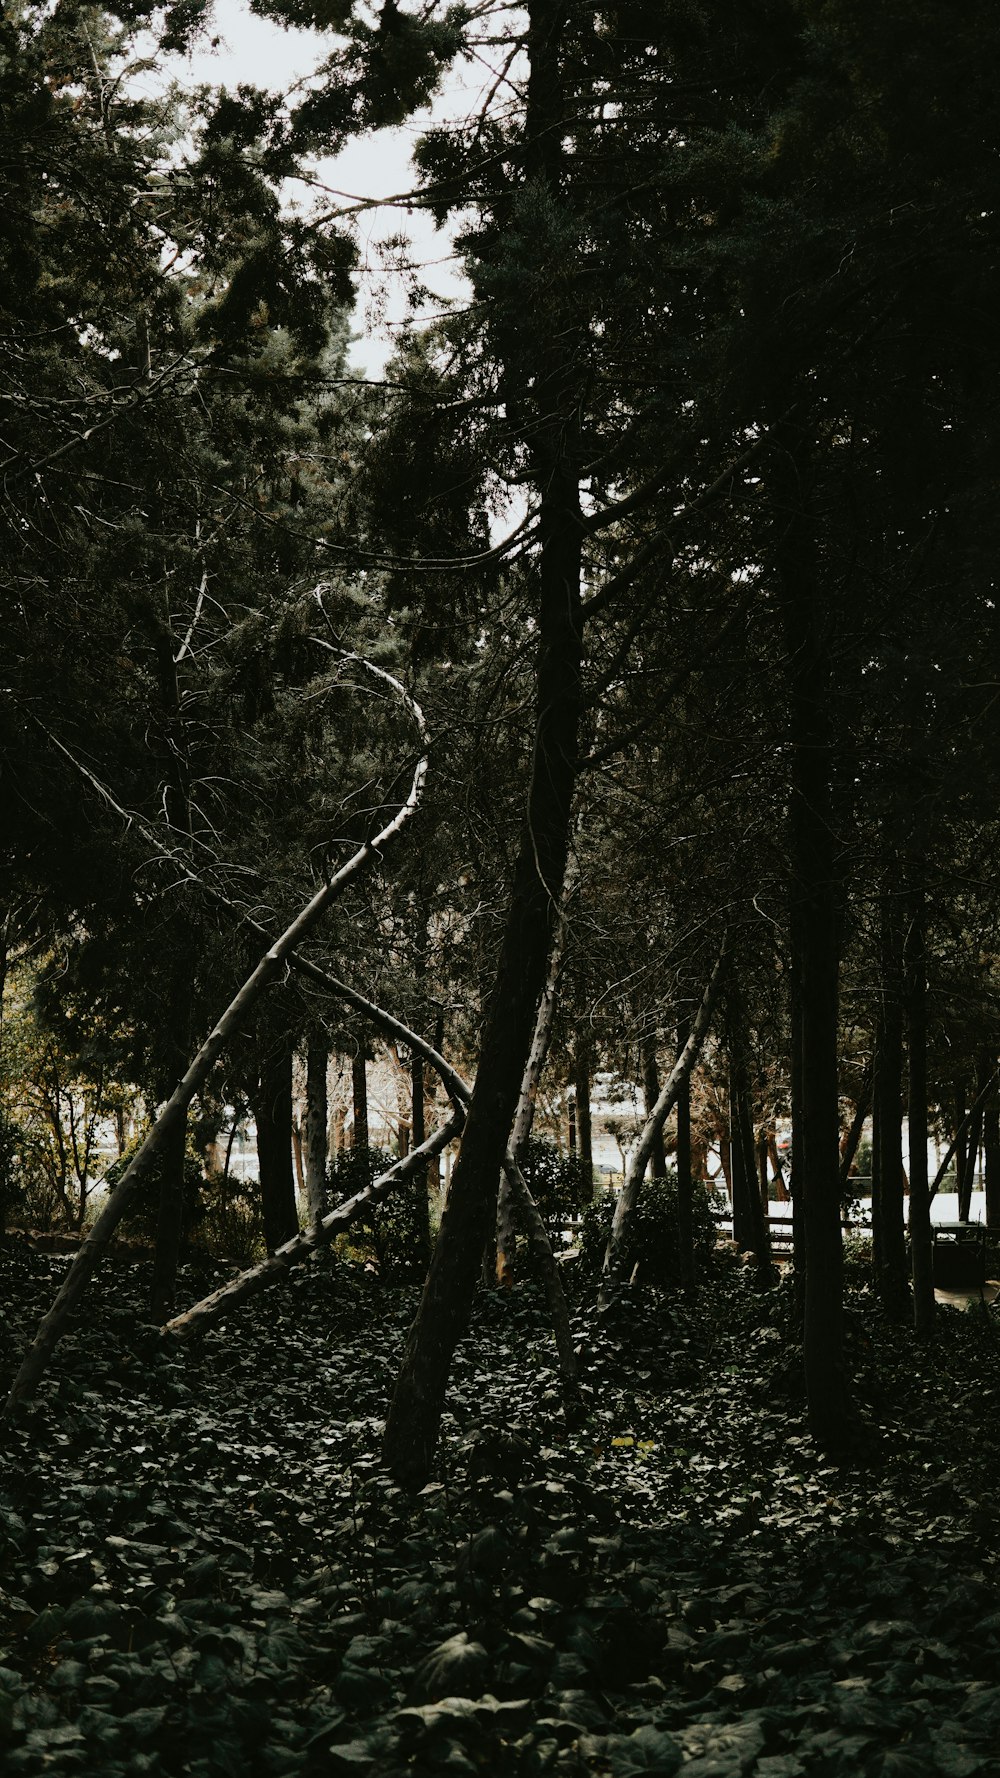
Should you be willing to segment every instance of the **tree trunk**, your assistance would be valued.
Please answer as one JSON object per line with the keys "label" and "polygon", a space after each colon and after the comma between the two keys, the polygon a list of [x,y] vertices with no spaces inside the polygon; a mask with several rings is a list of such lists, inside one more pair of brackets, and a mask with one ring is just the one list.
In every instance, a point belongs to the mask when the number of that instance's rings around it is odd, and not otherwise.
{"label": "tree trunk", "polygon": [[152,1316],[159,1324],[167,1320],[173,1308],[176,1289],[176,1282],[184,1229],[185,1205],[185,1170],[187,1123],[186,1117],[181,1117],[170,1131],[162,1151],[161,1171],[150,1302]]}
{"label": "tree trunk", "polygon": [[[410,1067],[411,1087],[411,1135],[413,1150],[421,1150],[426,1140],[424,1057],[416,1050],[412,1050]],[[419,1261],[424,1268],[429,1264],[431,1249],[430,1207],[428,1185],[428,1170],[426,1160],[415,1173],[412,1188],[417,1206]]]}
{"label": "tree trunk", "polygon": [[298,1230],[292,1151],[292,1048],[290,1042],[283,1041],[268,1053],[262,1062],[252,1106],[256,1125],[260,1188],[265,1241],[269,1254],[293,1238]]}
{"label": "tree trunk", "polygon": [[630,1155],[622,1189],[617,1202],[604,1258],[599,1301],[606,1307],[620,1278],[623,1255],[625,1251],[655,1133],[660,1130],[676,1103],[679,1090],[685,1079],[689,1079],[707,1034],[728,963],[728,940],[723,943],[686,1042]]}
{"label": "tree trunk", "polygon": [[[649,1118],[658,1099],[660,1090],[655,1034],[651,1031],[645,1031],[640,1039],[640,1056],[642,1069],[645,1115]],[[648,1166],[648,1176],[654,1179],[664,1179],[666,1175],[666,1157],[661,1125],[653,1141]]]}
{"label": "tree trunk", "polygon": [[843,1295],[843,1251],[839,1170],[838,996],[839,961],[838,880],[832,790],[832,732],[830,710],[830,651],[810,517],[806,442],[798,426],[789,425],[774,476],[776,542],[775,553],[788,657],[787,695],[792,759],[789,809],[793,966],[801,1026],[799,1126],[793,1133],[797,1198],[803,1199],[806,1264],[803,1345],[809,1424],[818,1444],[834,1448],[849,1441],[855,1429],[844,1352]]}
{"label": "tree trunk", "polygon": [[[248,1016],[270,986],[281,978],[300,943],[346,886],[378,859],[419,805],[426,773],[426,759],[421,757],[414,771],[408,797],[392,819],[371,839],[366,841],[311,899],[262,958],[232,1000],[158,1116],[154,1126],[109,1197],[92,1230],[78,1252],[17,1373],[3,1412],[8,1418],[19,1402],[33,1393],[89,1279],[99,1263],[139,1184],[158,1160],[178,1122],[185,1120],[187,1109],[230,1039],[245,1028]],[[371,668],[377,677],[393,685],[418,723],[422,738],[426,732],[421,710],[396,682],[380,668]]]}
{"label": "tree trunk", "polygon": [[352,1059],[353,1132],[352,1139],[352,1147],[367,1149],[370,1145],[369,1134],[367,1076],[365,1050],[364,1043],[359,1039],[358,1047]]}
{"label": "tree trunk", "polygon": [[592,1201],[595,1194],[592,1135],[590,1056],[589,1035],[578,1025],[574,1050],[574,1077],[579,1166],[587,1201]]}
{"label": "tree trunk", "polygon": [[841,1186],[845,1190],[854,1163],[866,1120],[871,1110],[872,1088],[872,1075],[870,1070],[866,1075],[853,1112],[851,1122],[841,1141],[840,1150],[840,1172]]}
{"label": "tree trunk", "polygon": [[983,1127],[985,1186],[985,1224],[991,1230],[1000,1228],[1000,1093],[997,1089],[994,1072],[991,1076],[991,1088],[984,1105]]}
{"label": "tree trunk", "polygon": [[926,992],[925,910],[923,893],[913,895],[904,951],[908,1064],[909,1198],[909,1223],[915,1331],[920,1338],[927,1338],[933,1331],[936,1313],[933,1279],[933,1259],[928,1172],[928,1112],[926,1046],[927,1029]]}
{"label": "tree trunk", "polygon": [[873,1197],[873,1246],[876,1268],[876,1287],[885,1311],[896,1320],[910,1315],[910,1304],[905,1247],[902,1142],[902,1081],[903,1041],[902,970],[901,944],[895,905],[887,899],[881,914],[881,993],[875,1055],[874,1100],[877,1107],[878,1190]]}
{"label": "tree trunk", "polygon": [[[789,1186],[792,1208],[793,1264],[793,1285],[795,1320],[800,1328],[804,1326],[807,1261],[805,1222],[805,1187],[803,1174],[801,1142],[804,1125],[803,1096],[802,1025],[801,990],[798,980],[797,956],[799,947],[793,931],[792,949],[790,1024],[791,1045],[790,1056],[790,1104],[792,1128],[792,1139],[789,1161]],[[797,912],[792,908],[793,927]]]}
{"label": "tree trunk", "polygon": [[729,992],[729,1028],[731,1158],[734,1239],[740,1250],[755,1254],[758,1279],[763,1286],[771,1282],[771,1264],[769,1231],[758,1183],[749,1084],[746,1061],[746,1040],[741,997],[734,986]]}
{"label": "tree trunk", "polygon": [[308,1227],[317,1226],[325,1212],[326,1202],[328,1155],[328,1068],[329,1052],[325,1042],[313,1037],[307,1048],[306,1078],[305,1163],[305,1183]]}
{"label": "tree trunk", "polygon": [[777,1201],[784,1203],[789,1202],[790,1196],[784,1173],[783,1165],[778,1151],[775,1125],[772,1121],[766,1132],[767,1154],[771,1167]]}
{"label": "tree trunk", "polygon": [[[683,1286],[692,1287],[696,1272],[693,1227],[693,1197],[690,1075],[686,1075],[678,1091],[676,1110],[677,1136],[676,1145],[678,1245],[679,1268]],[[677,1023],[677,1053],[683,1053],[689,1034],[689,1022],[685,1019]]]}
{"label": "tree trunk", "polygon": [[[549,1047],[557,1004],[566,940],[566,906],[569,885],[568,881],[561,900],[558,926],[552,948],[544,989],[537,1009],[531,1045],[522,1080],[509,1148],[518,1170],[523,1170],[532,1128],[538,1090]],[[497,1281],[509,1288],[513,1282],[515,1247],[515,1195],[519,1195],[509,1169],[505,1169],[499,1184],[494,1267]]]}

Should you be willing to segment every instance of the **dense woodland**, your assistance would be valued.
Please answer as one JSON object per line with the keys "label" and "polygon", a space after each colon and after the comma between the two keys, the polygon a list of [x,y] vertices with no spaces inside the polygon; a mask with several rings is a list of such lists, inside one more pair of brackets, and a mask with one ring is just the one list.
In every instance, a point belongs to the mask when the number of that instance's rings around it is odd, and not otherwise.
{"label": "dense woodland", "polygon": [[[287,94],[193,83],[184,56],[214,30],[209,4],[24,2],[0,20],[0,784],[0,1301],[0,1740],[10,1772],[675,1774],[704,1778],[1000,1772],[996,1311],[934,1299],[931,1199],[985,1183],[987,1237],[1000,1228],[1000,951],[996,440],[1000,19],[980,0],[656,0],[468,0],[253,0],[256,13],[315,32],[316,74]],[[410,304],[384,374],[365,376],[352,356],[362,206],[330,188],[329,156],[399,125],[416,143],[392,259]],[[642,1110],[618,1195],[597,1184],[589,1134],[597,1080],[634,1083]],[[465,276],[454,301],[433,303],[405,225],[425,210]],[[365,1063],[380,1055],[402,1083],[393,1153],[368,1141]],[[718,1240],[704,1161],[711,1142],[724,1162],[734,1238]],[[330,1109],[331,1058],[354,1076],[350,1142]],[[768,1194],[791,1198],[792,1255],[771,1252]],[[843,1237],[863,1142],[871,1225]],[[236,1126],[256,1128],[255,1178],[230,1170]]]}

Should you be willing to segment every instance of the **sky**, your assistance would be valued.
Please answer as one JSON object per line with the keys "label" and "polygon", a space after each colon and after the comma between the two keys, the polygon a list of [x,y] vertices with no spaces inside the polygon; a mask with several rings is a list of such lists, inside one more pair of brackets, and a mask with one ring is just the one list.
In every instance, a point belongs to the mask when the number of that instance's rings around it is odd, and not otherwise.
{"label": "sky", "polygon": [[[428,287],[442,300],[462,293],[461,276],[452,259],[448,237],[423,213],[387,206],[360,216],[356,222],[361,270],[355,328],[358,337],[351,349],[351,363],[366,375],[379,376],[392,350],[394,335],[408,311],[402,280],[386,271],[378,245],[405,230]],[[208,42],[178,62],[178,80],[233,86],[244,81],[276,92],[286,92],[314,71],[331,42],[326,34],[286,28],[253,15],[241,0],[216,0],[211,36],[220,39],[215,52]],[[413,183],[409,150],[430,115],[426,113],[408,128],[384,131],[349,145],[339,156],[316,163],[317,177],[344,198],[386,198],[408,191]],[[319,197],[325,206],[342,201],[293,182],[287,187],[286,199],[304,210]]]}

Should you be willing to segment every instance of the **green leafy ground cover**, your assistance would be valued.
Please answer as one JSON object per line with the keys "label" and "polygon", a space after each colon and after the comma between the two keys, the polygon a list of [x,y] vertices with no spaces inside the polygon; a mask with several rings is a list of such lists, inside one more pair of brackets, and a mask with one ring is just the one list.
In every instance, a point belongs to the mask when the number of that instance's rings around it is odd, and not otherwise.
{"label": "green leafy ground cover", "polygon": [[[872,1325],[867,1307],[853,1318],[858,1387],[873,1432],[856,1464],[837,1467],[817,1454],[803,1426],[782,1293],[761,1301],[736,1271],[684,1307],[663,1297],[623,1307],[611,1328],[583,1305],[577,1319],[593,1392],[585,1424],[566,1428],[538,1300],[530,1289],[484,1300],[458,1363],[438,1477],[414,1500],[392,1487],[377,1464],[378,1435],[414,1293],[382,1293],[376,1282],[343,1265],[300,1275],[189,1350],[168,1349],[141,1321],[142,1270],[116,1271],[98,1285],[41,1398],[4,1437],[0,1475],[0,1734],[5,1772],[110,1774],[465,1773],[787,1778],[809,1773],[959,1777],[1000,1772],[1000,1611],[996,1453],[1000,1371],[996,1314],[944,1314],[938,1345],[915,1360],[909,1333]],[[2,1260],[9,1362],[65,1263],[16,1245]]]}

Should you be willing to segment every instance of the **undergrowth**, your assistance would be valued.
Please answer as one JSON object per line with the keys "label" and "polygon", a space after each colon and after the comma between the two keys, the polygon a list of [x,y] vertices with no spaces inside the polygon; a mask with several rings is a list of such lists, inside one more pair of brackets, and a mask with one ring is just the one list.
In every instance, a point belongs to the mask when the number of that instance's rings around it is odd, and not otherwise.
{"label": "undergrowth", "polygon": [[[140,1268],[99,1280],[38,1399],[5,1434],[0,1479],[0,1736],[10,1773],[245,1775],[249,1773],[672,1775],[707,1778],[996,1773],[1000,1719],[996,1440],[1000,1377],[996,1315],[942,1313],[938,1341],[922,1350],[862,1301],[850,1313],[850,1353],[869,1438],[850,1467],[827,1461],[806,1433],[785,1289],[760,1296],[739,1270],[722,1271],[692,1299],[642,1292],[602,1319],[583,1301],[574,1322],[588,1377],[585,1421],[567,1426],[540,1297],[531,1286],[483,1296],[457,1359],[437,1471],[421,1496],[403,1496],[378,1464],[380,1432],[415,1291],[386,1291],[360,1268],[324,1262],[253,1304],[190,1349],[174,1349],[142,1325]],[[66,1262],[16,1244],[2,1259],[8,1371]]]}

